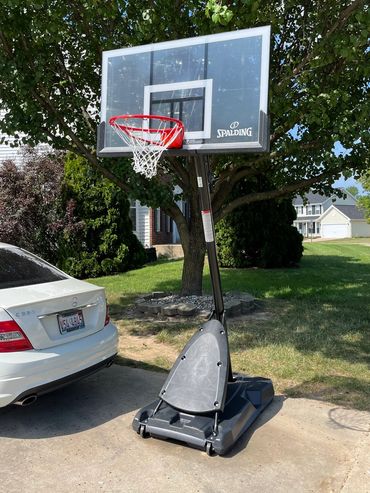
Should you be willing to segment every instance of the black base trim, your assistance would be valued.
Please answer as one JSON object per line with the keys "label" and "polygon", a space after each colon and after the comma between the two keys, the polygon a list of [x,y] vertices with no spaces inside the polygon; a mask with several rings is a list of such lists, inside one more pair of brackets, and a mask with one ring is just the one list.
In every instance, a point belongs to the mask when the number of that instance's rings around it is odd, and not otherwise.
{"label": "black base trim", "polygon": [[227,384],[227,396],[224,411],[219,413],[216,432],[215,427],[215,413],[200,414],[188,413],[169,405],[164,402],[158,407],[160,399],[139,410],[135,417],[132,425],[134,430],[142,436],[147,435],[157,438],[174,440],[178,442],[182,442],[192,447],[208,451],[220,455],[226,454],[233,446],[241,435],[245,433],[255,420],[273,399],[274,391],[271,380],[259,377],[251,377],[235,374],[234,381]]}

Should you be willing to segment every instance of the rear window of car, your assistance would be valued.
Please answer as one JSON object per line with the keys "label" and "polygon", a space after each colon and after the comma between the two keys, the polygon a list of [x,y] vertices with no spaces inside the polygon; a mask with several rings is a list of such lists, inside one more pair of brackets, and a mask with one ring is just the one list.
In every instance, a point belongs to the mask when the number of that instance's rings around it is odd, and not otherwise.
{"label": "rear window of car", "polygon": [[59,271],[38,258],[18,248],[0,248],[0,289],[23,286],[57,281],[66,279],[68,278]]}

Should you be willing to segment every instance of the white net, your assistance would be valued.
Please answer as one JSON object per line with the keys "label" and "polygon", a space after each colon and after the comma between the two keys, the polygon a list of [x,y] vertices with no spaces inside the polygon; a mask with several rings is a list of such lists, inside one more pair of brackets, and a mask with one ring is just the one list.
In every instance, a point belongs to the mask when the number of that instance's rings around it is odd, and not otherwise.
{"label": "white net", "polygon": [[149,123],[150,118],[141,118],[141,129],[137,125],[137,118],[131,120],[127,118],[119,118],[113,119],[110,123],[117,134],[131,149],[133,153],[133,167],[134,171],[143,175],[150,179],[157,174],[157,164],[164,150],[170,147],[183,132],[183,126],[176,124],[172,127],[168,127],[169,121],[156,118],[156,129],[150,128]]}

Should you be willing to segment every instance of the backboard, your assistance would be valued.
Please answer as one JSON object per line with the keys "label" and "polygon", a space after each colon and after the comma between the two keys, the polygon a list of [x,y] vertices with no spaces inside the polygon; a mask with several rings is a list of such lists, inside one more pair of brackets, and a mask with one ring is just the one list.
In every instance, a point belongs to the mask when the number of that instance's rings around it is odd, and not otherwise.
{"label": "backboard", "polygon": [[255,28],[114,50],[103,52],[101,111],[101,121],[98,134],[98,155],[102,157],[131,155],[130,147],[120,140],[108,123],[111,116],[126,114],[151,114],[180,119],[185,125],[184,148],[164,151],[171,154],[184,155],[193,153],[244,152],[262,152],[268,150],[268,90],[270,26]]}

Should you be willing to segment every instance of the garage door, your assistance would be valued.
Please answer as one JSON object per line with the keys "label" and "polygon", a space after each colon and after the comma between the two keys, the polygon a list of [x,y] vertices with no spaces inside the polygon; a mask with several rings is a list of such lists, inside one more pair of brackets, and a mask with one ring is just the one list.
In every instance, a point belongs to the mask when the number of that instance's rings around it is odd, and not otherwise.
{"label": "garage door", "polygon": [[349,225],[343,224],[334,225],[330,224],[322,224],[321,227],[321,236],[324,238],[345,238],[350,236],[349,231]]}

